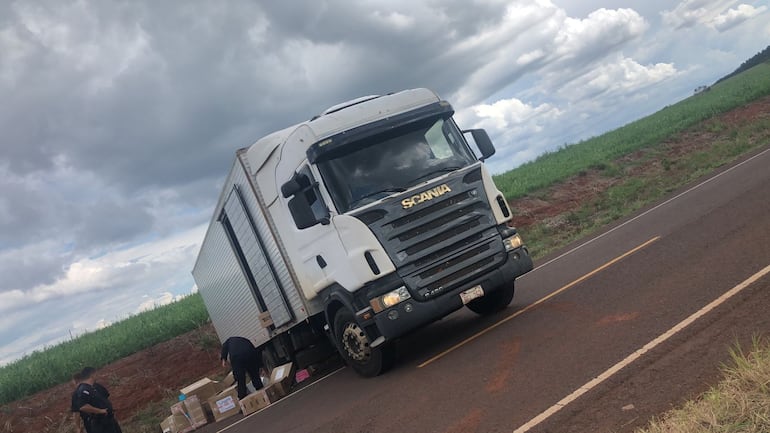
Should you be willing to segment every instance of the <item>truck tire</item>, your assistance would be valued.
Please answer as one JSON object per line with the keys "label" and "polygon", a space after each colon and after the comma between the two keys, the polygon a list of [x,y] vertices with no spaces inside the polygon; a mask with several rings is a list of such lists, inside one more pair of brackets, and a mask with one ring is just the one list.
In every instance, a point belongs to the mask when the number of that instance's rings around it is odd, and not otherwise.
{"label": "truck tire", "polygon": [[383,373],[393,366],[395,359],[395,348],[390,341],[373,348],[366,333],[359,326],[352,312],[343,307],[337,313],[334,319],[334,332],[336,345],[344,361],[360,375],[366,377],[373,377]]}
{"label": "truck tire", "polygon": [[508,306],[512,300],[515,292],[514,284],[512,284],[501,287],[496,290],[470,302],[466,306],[472,311],[481,315],[488,315],[502,310]]}

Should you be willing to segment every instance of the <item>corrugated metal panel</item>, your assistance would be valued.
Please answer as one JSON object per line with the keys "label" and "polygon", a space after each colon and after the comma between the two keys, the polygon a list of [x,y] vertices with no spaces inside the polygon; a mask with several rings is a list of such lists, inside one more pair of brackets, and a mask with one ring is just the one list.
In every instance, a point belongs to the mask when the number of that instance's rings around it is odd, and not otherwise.
{"label": "corrugated metal panel", "polygon": [[[222,225],[215,220],[221,211],[222,197],[216,208],[215,217],[209,227],[203,242],[193,272],[194,277],[215,328],[221,340],[237,335],[248,338],[256,344],[261,344],[269,340],[270,336],[267,330],[261,327],[258,318],[260,312],[256,300],[242,271]],[[226,185],[233,185],[237,172],[243,170],[236,164],[228,177]]]}
{"label": "corrugated metal panel", "polygon": [[[288,304],[294,319],[279,325],[286,318],[272,317],[276,324],[275,332],[283,332],[308,317],[303,297],[297,288],[288,266],[284,261],[279,247],[255,197],[255,191],[237,155],[224,186],[192,273],[209,312],[214,326],[221,340],[233,335],[240,335],[250,339],[256,344],[262,344],[271,338],[270,332],[259,324],[258,316],[260,312],[257,300],[239,264],[223,226],[218,220],[230,192],[234,185],[240,189],[244,207],[251,216],[255,228],[264,246],[264,251],[273,265],[274,278],[264,271],[254,276],[258,287],[264,287],[271,279],[279,281],[284,293],[283,298]],[[241,219],[231,223],[234,230],[243,230],[248,221]],[[258,246],[253,242],[246,247],[243,255],[254,254]],[[278,293],[273,292],[262,297],[267,302],[277,302]],[[245,149],[237,153],[245,158]]]}
{"label": "corrugated metal panel", "polygon": [[258,217],[245,209],[241,193],[238,187],[234,186],[229,197],[224,206],[225,212],[232,226],[235,237],[243,253],[243,257],[256,285],[254,289],[259,291],[276,328],[283,326],[292,320],[292,315],[285,302],[282,289],[277,281],[258,235],[255,231],[255,223]]}
{"label": "corrugated metal panel", "polygon": [[[312,313],[323,311],[323,302],[319,298],[311,305],[307,305],[297,285],[295,277],[283,258],[286,254],[283,245],[271,234],[277,229],[271,226],[266,218],[255,218],[256,226],[265,247],[266,252],[273,262],[276,275],[284,291],[285,298],[288,302],[297,322],[302,321]],[[243,196],[248,208],[255,210],[252,214],[256,216],[256,209],[265,209],[264,199],[257,195],[261,192],[255,189],[253,194],[244,193]],[[246,173],[251,173],[245,149],[238,152]],[[257,201],[262,201],[262,207]]]}

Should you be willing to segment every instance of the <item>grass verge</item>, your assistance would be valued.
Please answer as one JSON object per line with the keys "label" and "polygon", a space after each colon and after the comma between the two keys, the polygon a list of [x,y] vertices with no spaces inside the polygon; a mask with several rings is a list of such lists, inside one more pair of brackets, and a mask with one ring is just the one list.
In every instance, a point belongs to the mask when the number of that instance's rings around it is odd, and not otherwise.
{"label": "grass verge", "polygon": [[[535,258],[539,258],[663,198],[667,195],[747,153],[770,145],[770,118],[764,117],[749,122],[726,124],[715,118],[697,129],[686,130],[657,144],[611,161],[603,162],[576,175],[601,177],[601,184],[610,185],[589,199],[582,199],[579,205],[562,214],[539,221],[526,228],[520,227],[527,243]],[[547,188],[531,192],[547,201],[550,194]],[[513,212],[518,212],[514,203]]]}
{"label": "grass verge", "polygon": [[723,367],[724,379],[704,394],[698,400],[687,402],[683,407],[671,411],[658,418],[653,419],[646,428],[635,430],[639,433],[699,433],[703,432],[760,433],[770,432],[770,341],[755,338],[752,349],[746,354],[739,346],[731,351],[732,365]]}

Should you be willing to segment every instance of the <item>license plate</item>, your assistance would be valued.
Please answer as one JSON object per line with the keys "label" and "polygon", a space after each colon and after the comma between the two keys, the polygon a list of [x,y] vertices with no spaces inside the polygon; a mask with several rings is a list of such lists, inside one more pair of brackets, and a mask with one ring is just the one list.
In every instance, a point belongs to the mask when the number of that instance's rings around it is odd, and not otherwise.
{"label": "license plate", "polygon": [[481,285],[477,285],[465,291],[460,293],[461,300],[464,305],[473,300],[481,297],[485,294]]}

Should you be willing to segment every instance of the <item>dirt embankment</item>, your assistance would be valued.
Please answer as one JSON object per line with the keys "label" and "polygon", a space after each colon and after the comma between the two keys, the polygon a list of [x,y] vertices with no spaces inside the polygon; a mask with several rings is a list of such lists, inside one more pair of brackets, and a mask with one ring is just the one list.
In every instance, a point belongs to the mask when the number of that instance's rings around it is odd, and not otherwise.
{"label": "dirt embankment", "polygon": [[[218,377],[226,373],[219,362],[219,350],[205,341],[217,341],[213,327],[209,324],[201,328],[122,359],[99,370],[97,380],[109,389],[118,420],[124,421],[144,410],[148,410],[148,403],[177,398],[180,388],[203,377]],[[69,411],[73,384],[65,383],[27,398],[0,407],[0,433],[46,433],[57,432],[62,433],[75,431]]]}

